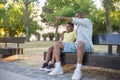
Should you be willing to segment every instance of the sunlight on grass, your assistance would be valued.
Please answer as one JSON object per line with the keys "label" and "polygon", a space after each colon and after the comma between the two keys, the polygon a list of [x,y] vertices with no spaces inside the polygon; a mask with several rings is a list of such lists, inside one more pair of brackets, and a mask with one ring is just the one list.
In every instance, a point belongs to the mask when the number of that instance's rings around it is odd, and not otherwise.
{"label": "sunlight on grass", "polygon": [[[21,45],[19,46],[24,48],[24,52],[25,54],[30,53],[28,54],[33,53],[43,53],[44,51],[48,51],[47,50],[50,46],[54,45],[55,41],[35,41],[33,42],[27,42],[24,44],[19,44]],[[108,50],[108,46],[102,45],[94,45],[94,51],[97,52],[107,52]],[[10,44],[12,43],[8,44],[8,47],[17,47],[17,44]],[[113,46],[113,52],[116,53],[116,46]],[[1,45],[0,43],[1,48],[2,47],[6,46],[2,43]]]}

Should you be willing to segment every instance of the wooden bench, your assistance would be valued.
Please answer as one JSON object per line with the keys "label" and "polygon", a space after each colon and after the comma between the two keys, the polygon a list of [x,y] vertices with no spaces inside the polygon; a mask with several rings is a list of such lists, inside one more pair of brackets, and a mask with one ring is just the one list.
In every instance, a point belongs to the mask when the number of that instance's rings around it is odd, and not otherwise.
{"label": "wooden bench", "polygon": [[[13,55],[18,54],[23,54],[23,48],[20,47],[21,42],[22,43],[25,43],[25,37],[0,37],[0,43],[5,43],[5,46],[4,47],[0,47],[0,55],[1,53],[3,58]],[[8,47],[8,43],[16,43],[16,48],[15,46],[11,47]]]}
{"label": "wooden bench", "polygon": [[[113,53],[112,50],[112,46],[115,45],[120,45],[120,34],[102,34],[98,35],[93,35],[92,40],[93,40],[93,44],[96,45],[108,45],[108,52],[92,52],[86,53],[84,54],[83,63],[81,64],[88,66],[100,67],[112,69],[116,69],[120,70],[120,55],[117,53]],[[76,64],[77,60],[77,58],[76,53],[72,53],[68,52],[69,53],[61,54],[61,60],[62,64]],[[45,61],[46,52],[44,52],[44,59]]]}

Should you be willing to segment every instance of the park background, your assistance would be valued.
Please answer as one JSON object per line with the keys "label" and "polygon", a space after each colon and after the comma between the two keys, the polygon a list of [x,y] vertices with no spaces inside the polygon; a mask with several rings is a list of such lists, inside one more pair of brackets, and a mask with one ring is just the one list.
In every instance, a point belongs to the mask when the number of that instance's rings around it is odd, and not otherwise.
{"label": "park background", "polygon": [[[95,0],[45,0],[7,0],[0,0],[0,37],[14,37],[25,36],[26,40],[25,44],[19,45],[24,48],[24,54],[22,55],[16,55],[2,60],[5,62],[9,62],[18,64],[22,65],[31,66],[37,68],[38,68],[42,65],[43,61],[43,52],[47,50],[49,46],[53,45],[56,41],[60,40],[59,38],[59,34],[66,29],[64,28],[65,23],[64,21],[58,24],[56,22],[55,17],[58,16],[66,16],[70,17],[75,15],[76,12],[81,11],[85,12],[86,17],[90,18],[93,24],[93,34],[105,34],[103,33],[119,34],[120,32],[120,4],[119,0],[96,0],[100,2],[96,4]],[[120,72],[115,70],[98,69],[94,68],[88,68],[92,70],[87,70],[87,77],[90,73],[89,71],[93,70],[92,75],[88,77],[91,78],[91,76],[96,76],[95,79],[90,79],[93,80],[118,80]],[[93,46],[95,47],[95,51],[107,52],[107,46]],[[114,46],[113,49],[115,53],[117,49],[120,50],[120,47]],[[53,36],[53,40],[50,40],[49,37],[51,35]],[[10,46],[15,46],[17,45],[11,44],[7,45]],[[3,47],[3,44],[0,44],[0,47]],[[44,37],[48,38],[44,40]]]}
{"label": "park background", "polygon": [[[64,31],[65,29],[65,21],[60,22],[62,23],[57,23],[56,20],[56,16],[63,16],[70,17],[74,16],[76,12],[82,11],[86,14],[84,15],[91,20],[93,24],[93,34],[106,34],[104,33],[111,34],[109,33],[115,34],[119,34],[120,32],[120,4],[119,0],[77,0],[72,1],[72,0],[30,0],[1,0],[0,3],[0,35],[1,37],[8,36],[24,36],[26,37],[26,41],[46,40],[47,37],[47,40],[52,40],[54,39],[55,41],[60,40],[60,36],[59,38],[60,33]],[[117,47],[117,52],[120,52],[120,46]]]}

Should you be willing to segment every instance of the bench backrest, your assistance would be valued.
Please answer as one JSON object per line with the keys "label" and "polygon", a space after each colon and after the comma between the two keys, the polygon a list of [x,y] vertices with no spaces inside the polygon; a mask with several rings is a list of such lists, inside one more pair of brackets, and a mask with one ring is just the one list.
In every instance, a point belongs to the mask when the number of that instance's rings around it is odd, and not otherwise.
{"label": "bench backrest", "polygon": [[98,45],[108,45],[108,54],[112,54],[112,45],[120,45],[120,34],[101,34],[97,35],[93,35],[92,39],[93,43],[93,44]]}
{"label": "bench backrest", "polygon": [[120,34],[101,34],[97,35],[98,34],[94,35],[93,36],[92,41],[93,39],[93,44],[104,45],[120,45]]}
{"label": "bench backrest", "polygon": [[0,37],[0,43],[25,43],[25,37]]}
{"label": "bench backrest", "polygon": [[25,39],[26,41],[25,37],[0,37],[0,43],[5,43],[5,47],[7,47],[7,43],[17,43],[17,46],[18,48],[20,43],[25,43]]}

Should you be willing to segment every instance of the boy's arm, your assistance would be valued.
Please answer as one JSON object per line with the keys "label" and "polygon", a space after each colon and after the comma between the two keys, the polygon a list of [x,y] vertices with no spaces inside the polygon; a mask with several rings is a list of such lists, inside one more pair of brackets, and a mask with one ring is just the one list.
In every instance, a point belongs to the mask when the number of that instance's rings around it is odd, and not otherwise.
{"label": "boy's arm", "polygon": [[75,37],[74,41],[75,43],[77,36],[76,35],[76,31],[74,29],[74,39]]}
{"label": "boy's arm", "polygon": [[64,38],[64,33],[67,31],[63,31],[60,36],[61,38],[61,42]]}

